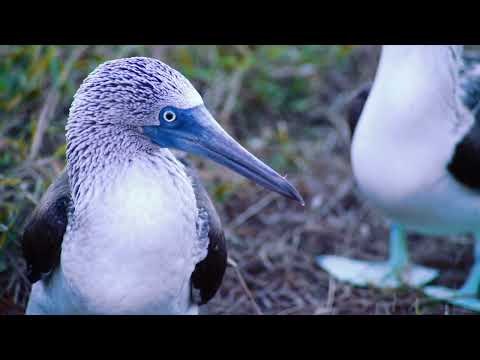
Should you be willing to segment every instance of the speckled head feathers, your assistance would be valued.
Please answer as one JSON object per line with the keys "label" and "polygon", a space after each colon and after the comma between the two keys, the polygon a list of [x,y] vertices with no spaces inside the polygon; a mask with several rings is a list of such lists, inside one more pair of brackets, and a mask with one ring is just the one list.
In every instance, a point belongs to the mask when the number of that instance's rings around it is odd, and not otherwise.
{"label": "speckled head feathers", "polygon": [[158,113],[163,107],[168,105],[180,108],[190,108],[202,104],[203,100],[191,83],[179,72],[158,60],[144,57],[133,57],[114,60],[106,62],[97,67],[84,81],[75,95],[70,111],[69,122],[88,121],[98,123],[109,123],[139,126],[150,125],[155,123]]}
{"label": "speckled head feathers", "polygon": [[191,83],[181,74],[167,65],[155,59],[140,57],[132,57],[105,62],[96,68],[83,82],[75,95],[71,108],[66,128],[68,171],[74,197],[78,197],[81,185],[88,189],[93,178],[97,172],[113,164],[122,163],[135,156],[149,152],[154,148],[159,151],[158,146],[153,144],[143,133],[142,126],[158,125],[160,111],[166,106],[174,106],[178,108],[191,108],[203,103],[202,99]]}

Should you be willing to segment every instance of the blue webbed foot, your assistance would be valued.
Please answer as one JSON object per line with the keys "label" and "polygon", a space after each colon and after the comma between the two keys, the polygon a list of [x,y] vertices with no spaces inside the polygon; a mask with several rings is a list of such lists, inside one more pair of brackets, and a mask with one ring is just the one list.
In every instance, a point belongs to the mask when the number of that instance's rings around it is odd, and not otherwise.
{"label": "blue webbed foot", "polygon": [[438,270],[416,265],[410,263],[408,253],[406,242],[406,235],[404,229],[397,225],[392,225],[390,237],[390,257],[389,261],[383,262],[375,262],[355,260],[337,256],[320,256],[316,259],[319,266],[337,279],[360,287],[371,286],[378,288],[393,289],[406,286],[416,288],[423,286],[435,279],[438,275]]}
{"label": "blue webbed foot", "polygon": [[385,289],[394,289],[406,286],[414,288],[422,287],[435,279],[438,275],[438,271],[426,267],[409,264],[402,268],[397,268],[389,262],[375,262],[355,260],[337,256],[319,256],[316,263],[335,278],[341,281],[349,283],[356,286],[363,287],[370,286]]}

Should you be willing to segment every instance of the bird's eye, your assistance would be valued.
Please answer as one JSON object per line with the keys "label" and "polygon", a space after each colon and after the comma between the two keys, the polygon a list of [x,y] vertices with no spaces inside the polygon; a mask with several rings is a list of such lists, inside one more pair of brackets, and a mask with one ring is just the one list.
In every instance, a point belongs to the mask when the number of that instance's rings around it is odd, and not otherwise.
{"label": "bird's eye", "polygon": [[167,122],[172,122],[176,120],[176,115],[173,111],[167,110],[169,111],[165,111],[163,115],[163,119]]}

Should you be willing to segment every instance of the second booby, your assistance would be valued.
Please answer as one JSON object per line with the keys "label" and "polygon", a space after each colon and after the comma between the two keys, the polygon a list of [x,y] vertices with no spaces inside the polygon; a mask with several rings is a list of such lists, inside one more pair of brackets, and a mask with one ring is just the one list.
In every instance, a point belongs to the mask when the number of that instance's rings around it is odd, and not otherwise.
{"label": "second booby", "polygon": [[318,264],[339,279],[358,285],[373,285],[379,287],[394,288],[404,284],[420,288],[431,281],[438,275],[437,270],[415,265],[410,262],[407,249],[406,236],[407,231],[436,235],[472,234],[475,239],[474,264],[464,285],[458,290],[429,285],[425,290],[428,295],[476,311],[480,311],[479,287],[480,281],[480,63],[476,57],[464,56],[463,47],[454,45],[389,45],[383,47],[379,67],[371,90],[354,133],[351,154],[354,175],[360,189],[367,199],[392,222],[390,240],[390,260],[384,263],[357,261],[335,256],[319,256]]}
{"label": "second booby", "polygon": [[301,196],[288,181],[247,151],[223,130],[206,108],[200,95],[185,77],[164,63],[152,58],[136,57],[106,62],[95,69],[84,81],[75,95],[70,111],[66,129],[67,149],[67,167],[46,192],[26,227],[22,244],[28,268],[28,276],[33,283],[26,314],[198,314],[198,305],[208,301],[219,288],[226,266],[225,241],[220,221],[212,203],[194,170],[177,159],[168,149],[177,149],[211,159],[271,190],[303,203]]}

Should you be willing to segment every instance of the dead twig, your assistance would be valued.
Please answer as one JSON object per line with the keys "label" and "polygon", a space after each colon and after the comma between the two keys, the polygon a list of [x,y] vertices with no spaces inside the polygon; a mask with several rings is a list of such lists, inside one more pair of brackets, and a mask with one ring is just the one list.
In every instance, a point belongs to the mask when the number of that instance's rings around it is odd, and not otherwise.
{"label": "dead twig", "polygon": [[57,90],[54,86],[48,93],[44,104],[40,112],[39,116],[36,130],[34,136],[28,159],[31,160],[35,159],[38,154],[42,144],[44,135],[47,128],[50,120],[58,103],[59,95]]}
{"label": "dead twig", "polygon": [[242,287],[253,306],[257,315],[263,315],[263,313],[256,302],[242,275],[239,269],[238,265],[233,259],[229,258],[228,259],[228,264],[233,267],[236,273]]}
{"label": "dead twig", "polygon": [[241,68],[235,71],[230,82],[229,92],[219,116],[224,122],[228,123],[229,120],[235,106],[238,95],[241,89],[242,82],[245,75],[248,69],[246,68]]}
{"label": "dead twig", "polygon": [[38,154],[42,144],[45,132],[47,130],[49,122],[55,111],[60,99],[59,93],[59,89],[66,81],[70,72],[74,65],[76,60],[85,52],[88,46],[81,46],[76,48],[65,62],[65,66],[60,76],[58,83],[54,83],[48,93],[44,104],[40,112],[37,125],[29,155],[28,160],[34,160]]}
{"label": "dead twig", "polygon": [[228,230],[231,231],[238,227],[257,214],[271,203],[278,195],[274,193],[270,193],[258,202],[251,206],[246,210],[238,216],[227,226]]}
{"label": "dead twig", "polygon": [[327,303],[326,307],[331,311],[333,308],[334,301],[335,299],[336,283],[332,276],[329,279],[329,285],[327,299]]}
{"label": "dead twig", "polygon": [[327,201],[320,210],[318,215],[322,218],[328,215],[331,211],[347,194],[351,192],[354,186],[354,179],[348,179],[340,184],[334,194]]}

